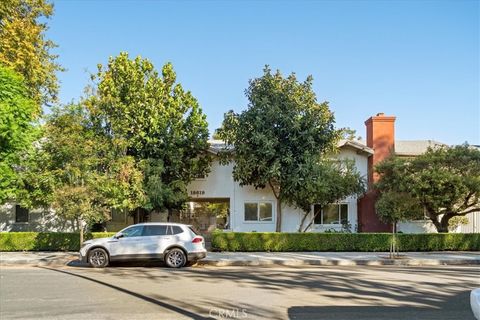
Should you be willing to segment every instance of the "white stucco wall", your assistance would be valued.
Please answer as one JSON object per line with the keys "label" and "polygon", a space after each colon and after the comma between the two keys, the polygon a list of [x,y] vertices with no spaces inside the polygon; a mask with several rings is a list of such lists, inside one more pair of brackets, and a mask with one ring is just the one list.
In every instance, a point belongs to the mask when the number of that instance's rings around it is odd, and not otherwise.
{"label": "white stucco wall", "polygon": [[[189,194],[193,200],[204,198],[230,198],[231,231],[238,231],[275,232],[277,215],[276,208],[276,199],[270,188],[262,189],[256,189],[250,186],[241,187],[238,183],[233,180],[232,172],[233,164],[225,165],[221,165],[215,160],[212,165],[210,174],[206,178],[193,181],[187,188]],[[245,203],[250,201],[268,201],[272,203],[273,215],[273,221],[257,222],[245,221],[244,216],[244,207]],[[282,208],[282,231],[287,232],[297,232],[304,214],[302,210],[283,205]],[[355,149],[347,148],[341,148],[341,152],[336,156],[342,159],[354,159],[357,169],[366,179],[368,167],[368,158],[366,154],[358,154]],[[348,220],[354,232],[358,223],[357,218],[358,214],[356,197],[350,197],[340,202],[348,204]],[[342,226],[330,224],[328,225],[314,225],[310,231],[317,232],[325,231],[330,229],[341,230]],[[305,227],[313,217],[313,212],[310,212],[304,224]]]}
{"label": "white stucco wall", "polygon": [[399,232],[406,233],[435,233],[437,232],[435,227],[431,221],[427,220],[414,220],[416,221],[401,222],[397,224],[397,229]]}
{"label": "white stucco wall", "polygon": [[15,204],[11,203],[0,206],[0,231],[18,232],[22,231],[43,232],[51,231],[56,232],[73,232],[76,228],[75,224],[71,221],[63,219],[54,214],[53,210],[37,209],[29,211],[29,222],[15,222]]}
{"label": "white stucco wall", "polygon": [[[398,231],[405,233],[436,233],[437,231],[434,225],[430,220],[426,219],[427,220],[420,220],[404,222],[398,224]],[[468,223],[464,225],[460,225],[454,230],[450,230],[450,232],[459,233],[480,233],[480,212],[468,213],[465,217],[468,219]]]}

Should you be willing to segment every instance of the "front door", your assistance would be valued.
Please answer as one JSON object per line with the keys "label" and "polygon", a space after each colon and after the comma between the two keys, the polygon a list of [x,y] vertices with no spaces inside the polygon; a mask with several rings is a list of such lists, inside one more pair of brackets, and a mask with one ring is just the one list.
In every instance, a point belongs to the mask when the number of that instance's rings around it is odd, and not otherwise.
{"label": "front door", "polygon": [[114,259],[128,259],[133,258],[137,255],[146,253],[143,239],[142,235],[144,226],[140,225],[134,226],[122,230],[122,237],[112,240],[110,244],[110,256]]}

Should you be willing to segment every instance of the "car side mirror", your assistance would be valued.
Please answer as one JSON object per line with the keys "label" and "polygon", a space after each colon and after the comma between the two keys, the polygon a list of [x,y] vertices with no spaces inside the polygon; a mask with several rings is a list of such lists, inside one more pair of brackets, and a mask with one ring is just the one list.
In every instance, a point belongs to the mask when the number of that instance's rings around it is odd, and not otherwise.
{"label": "car side mirror", "polygon": [[123,235],[125,234],[119,233],[117,233],[114,237],[115,239],[119,239],[125,236]]}

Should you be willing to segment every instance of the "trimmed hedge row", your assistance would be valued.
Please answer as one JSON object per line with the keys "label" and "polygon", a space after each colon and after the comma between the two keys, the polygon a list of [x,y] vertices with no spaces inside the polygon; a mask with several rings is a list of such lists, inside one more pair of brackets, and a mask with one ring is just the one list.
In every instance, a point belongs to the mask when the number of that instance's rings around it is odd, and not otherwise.
{"label": "trimmed hedge row", "polygon": [[[216,251],[335,251],[347,251],[374,252],[389,251],[392,235],[388,233],[271,233],[249,232],[213,232],[212,237],[212,249]],[[0,251],[79,251],[79,233],[29,232],[1,232],[0,237]],[[480,251],[480,234],[435,234],[397,234],[400,251]],[[112,237],[115,233],[98,232],[87,234],[85,239],[108,237]]]}
{"label": "trimmed hedge row", "polygon": [[[389,251],[392,238],[391,233],[272,233],[250,232],[214,232],[212,236],[212,249],[216,251],[255,251],[259,252],[266,251],[276,252],[283,251],[345,251],[376,252]],[[462,234],[452,233],[450,234],[397,234],[397,241],[400,251],[480,251],[480,234]]]}
{"label": "trimmed hedge row", "polygon": [[[46,232],[2,232],[0,235],[0,251],[78,251],[80,247],[80,242],[79,233],[68,233]],[[113,236],[116,233],[97,232],[99,233],[90,233],[85,236],[85,240],[94,238],[109,237]]]}

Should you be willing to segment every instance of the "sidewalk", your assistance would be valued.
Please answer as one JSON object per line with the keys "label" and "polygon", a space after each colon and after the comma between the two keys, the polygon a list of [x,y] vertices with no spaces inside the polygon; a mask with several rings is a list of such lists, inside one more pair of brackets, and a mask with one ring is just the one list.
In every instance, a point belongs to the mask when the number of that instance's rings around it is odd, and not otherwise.
{"label": "sidewalk", "polygon": [[[334,265],[345,266],[365,265],[378,266],[387,265],[410,266],[460,265],[480,264],[480,252],[402,252],[399,259],[390,260],[388,252],[250,252],[209,252],[206,258],[199,261],[197,265],[222,266],[306,266],[311,265],[330,266]],[[0,266],[64,266],[68,265],[80,267],[84,266],[78,260],[78,253],[74,252],[0,252]]]}

